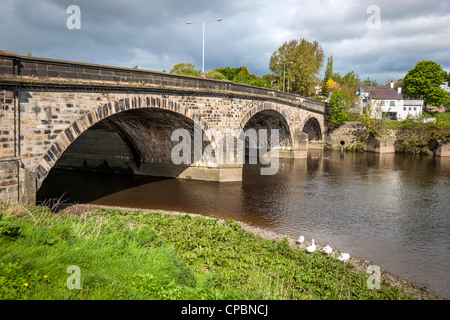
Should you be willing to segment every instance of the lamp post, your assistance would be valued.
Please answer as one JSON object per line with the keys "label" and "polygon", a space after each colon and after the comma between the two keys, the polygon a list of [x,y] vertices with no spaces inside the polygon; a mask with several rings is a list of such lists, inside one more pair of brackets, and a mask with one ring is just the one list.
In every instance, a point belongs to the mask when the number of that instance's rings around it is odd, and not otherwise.
{"label": "lamp post", "polygon": [[282,63],[283,65],[283,92],[285,92],[285,68],[286,64],[290,64],[293,62],[285,62],[287,63]]}
{"label": "lamp post", "polygon": [[204,77],[204,58],[205,40],[205,24],[207,23],[219,21],[223,21],[222,20],[221,18],[218,19],[206,21],[197,21],[191,22],[193,21],[187,21],[186,24],[201,23],[202,25],[203,32],[202,39],[202,72],[201,76]]}

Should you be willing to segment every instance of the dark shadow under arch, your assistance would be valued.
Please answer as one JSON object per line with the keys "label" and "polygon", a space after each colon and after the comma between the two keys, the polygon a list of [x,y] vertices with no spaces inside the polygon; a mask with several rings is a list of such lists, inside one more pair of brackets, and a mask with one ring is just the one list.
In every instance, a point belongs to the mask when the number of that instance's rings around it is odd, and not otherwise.
{"label": "dark shadow under arch", "polygon": [[305,123],[305,124],[302,130],[303,132],[308,134],[308,141],[322,141],[322,132],[319,121],[314,117],[310,117]]}

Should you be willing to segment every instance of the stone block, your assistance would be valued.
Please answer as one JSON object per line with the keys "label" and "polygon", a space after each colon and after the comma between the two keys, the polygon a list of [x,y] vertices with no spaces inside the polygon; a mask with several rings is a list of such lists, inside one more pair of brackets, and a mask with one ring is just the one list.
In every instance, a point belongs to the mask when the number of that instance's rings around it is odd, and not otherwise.
{"label": "stone block", "polygon": [[438,145],[436,152],[436,156],[441,157],[450,157],[450,144],[449,142],[443,143],[445,142],[440,142]]}
{"label": "stone block", "polygon": [[396,138],[392,137],[372,138],[374,137],[370,138],[369,139],[366,148],[367,153],[368,152],[381,153],[395,153],[395,148],[394,143],[395,145]]}

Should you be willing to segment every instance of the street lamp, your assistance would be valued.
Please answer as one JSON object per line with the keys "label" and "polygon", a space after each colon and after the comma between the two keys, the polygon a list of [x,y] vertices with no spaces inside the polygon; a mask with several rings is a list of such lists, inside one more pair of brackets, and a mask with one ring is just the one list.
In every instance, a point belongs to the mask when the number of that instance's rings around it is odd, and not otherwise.
{"label": "street lamp", "polygon": [[191,22],[193,21],[187,21],[186,24],[201,23],[202,25],[203,31],[203,35],[202,56],[202,75],[200,76],[204,77],[204,57],[205,39],[205,24],[207,23],[219,21],[223,21],[222,20],[221,18],[218,19],[206,21],[197,21]]}
{"label": "street lamp", "polygon": [[282,63],[283,65],[283,92],[285,92],[285,68],[286,64],[290,64],[293,62],[285,62],[287,63]]}

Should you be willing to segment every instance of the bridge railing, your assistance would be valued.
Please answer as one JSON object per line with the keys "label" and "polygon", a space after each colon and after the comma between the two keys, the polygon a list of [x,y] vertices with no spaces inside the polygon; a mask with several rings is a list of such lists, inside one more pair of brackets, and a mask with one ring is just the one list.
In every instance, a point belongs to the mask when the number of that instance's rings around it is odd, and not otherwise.
{"label": "bridge railing", "polygon": [[0,50],[0,80],[13,76],[24,76],[40,78],[50,78],[80,80],[85,81],[95,85],[111,85],[111,82],[140,84],[157,88],[166,89],[175,88],[181,90],[219,91],[224,92],[244,94],[248,94],[287,101],[297,105],[301,105],[320,112],[324,112],[325,108],[325,103],[314,100],[294,94],[288,93],[266,88],[258,87],[221,80],[207,79],[200,78],[139,69],[109,66],[53,59],[23,56],[18,55],[12,52]]}

